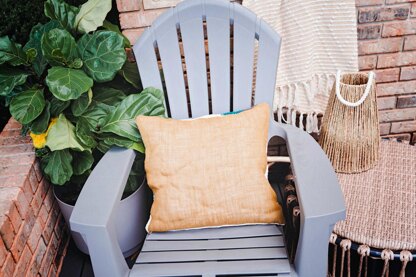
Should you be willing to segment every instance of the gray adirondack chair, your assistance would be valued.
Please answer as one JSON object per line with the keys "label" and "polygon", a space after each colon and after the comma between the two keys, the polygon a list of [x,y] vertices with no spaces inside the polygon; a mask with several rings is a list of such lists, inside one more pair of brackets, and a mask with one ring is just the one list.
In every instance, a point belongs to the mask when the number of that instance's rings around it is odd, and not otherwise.
{"label": "gray adirondack chair", "polygon": [[[133,269],[128,268],[118,245],[114,223],[117,209],[135,154],[132,150],[113,148],[104,156],[90,176],[79,198],[70,221],[71,229],[81,234],[87,243],[96,276],[214,276],[218,275],[249,276],[326,276],[329,235],[334,224],[345,217],[344,200],[332,166],[320,147],[310,135],[295,127],[276,123],[271,113],[269,137],[278,136],[286,140],[301,209],[300,235],[294,265],[289,264],[286,252],[281,228],[274,225],[241,226],[145,234],[144,228],[149,214],[143,214],[142,218],[131,218],[142,223],[144,244]],[[181,119],[206,115],[210,113],[220,113],[250,108],[254,104],[266,102],[272,106],[280,45],[280,36],[253,13],[238,4],[217,0],[188,0],[165,12],[143,34],[135,45],[134,50],[143,86],[163,89],[155,48],[159,51],[168,98],[166,104],[172,118]],[[181,36],[186,64],[186,74],[189,88],[190,112],[187,103],[186,88],[178,38],[178,32]],[[204,22],[208,39],[209,60],[207,63],[204,42]],[[255,39],[258,43],[257,65],[254,69]],[[142,204],[146,212],[151,202],[144,199]],[[233,60],[229,57],[233,46]],[[255,70],[255,81],[253,90],[253,74]],[[233,43],[229,40],[232,29]],[[209,65],[210,78],[206,77]],[[210,83],[210,99],[208,88]]]}

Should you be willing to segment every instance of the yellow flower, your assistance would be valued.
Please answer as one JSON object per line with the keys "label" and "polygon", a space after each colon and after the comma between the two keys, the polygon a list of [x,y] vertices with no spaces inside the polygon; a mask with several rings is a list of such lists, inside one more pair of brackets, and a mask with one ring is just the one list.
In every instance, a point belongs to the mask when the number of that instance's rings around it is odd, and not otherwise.
{"label": "yellow flower", "polygon": [[46,143],[46,139],[50,129],[53,125],[57,123],[58,118],[52,118],[50,122],[46,131],[46,132],[39,134],[35,134],[31,132],[30,131],[30,136],[32,139],[34,147],[38,149],[41,148],[45,147]]}
{"label": "yellow flower", "polygon": [[46,136],[47,136],[46,132],[38,135],[31,132],[30,135],[30,136],[32,139],[34,147],[38,149],[44,147],[46,143]]}

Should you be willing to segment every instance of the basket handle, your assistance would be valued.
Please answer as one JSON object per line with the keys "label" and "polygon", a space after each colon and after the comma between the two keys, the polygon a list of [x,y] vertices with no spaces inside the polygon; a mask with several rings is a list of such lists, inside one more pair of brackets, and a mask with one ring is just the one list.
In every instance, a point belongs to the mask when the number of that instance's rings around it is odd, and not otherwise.
{"label": "basket handle", "polygon": [[350,102],[344,99],[341,94],[340,91],[340,80],[341,72],[342,71],[338,70],[336,76],[336,85],[335,89],[336,91],[336,95],[339,101],[343,104],[350,107],[356,107],[362,104],[368,96],[369,95],[372,84],[374,77],[374,72],[370,71],[368,75],[368,80],[364,93],[360,99],[356,102]]}

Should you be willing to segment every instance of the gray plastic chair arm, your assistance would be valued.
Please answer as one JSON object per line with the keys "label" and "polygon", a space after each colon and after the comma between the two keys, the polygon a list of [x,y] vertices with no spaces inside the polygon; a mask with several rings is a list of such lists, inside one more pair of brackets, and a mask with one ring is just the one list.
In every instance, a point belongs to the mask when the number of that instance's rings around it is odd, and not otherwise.
{"label": "gray plastic chair arm", "polygon": [[95,276],[110,276],[108,277],[128,276],[129,269],[123,256],[117,238],[114,223],[116,212],[135,157],[135,153],[132,149],[111,148],[103,157],[96,166],[85,184],[76,204],[70,219],[71,230],[81,234],[84,240],[86,241],[93,265]]}
{"label": "gray plastic chair arm", "polygon": [[288,150],[291,161],[291,166],[295,179],[295,183],[301,211],[301,219],[299,240],[295,260],[295,265],[296,271],[299,276],[326,276],[327,271],[328,249],[329,237],[335,223],[340,220],[345,219],[345,203],[343,195],[334,170],[329,160],[317,142],[310,135],[296,127],[271,121],[270,126],[269,137],[279,136],[286,140]]}

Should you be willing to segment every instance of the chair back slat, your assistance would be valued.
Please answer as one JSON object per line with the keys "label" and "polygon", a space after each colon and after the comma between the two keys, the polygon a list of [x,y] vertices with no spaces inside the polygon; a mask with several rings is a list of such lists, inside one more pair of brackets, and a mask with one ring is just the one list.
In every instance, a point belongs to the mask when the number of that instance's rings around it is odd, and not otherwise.
{"label": "chair back slat", "polygon": [[171,116],[178,119],[184,119],[189,118],[187,101],[184,78],[177,29],[177,19],[175,9],[170,9],[156,20],[153,24],[153,28],[163,70],[163,75],[166,87]]}
{"label": "chair back slat", "polygon": [[153,34],[153,29],[148,28],[142,35],[140,40],[133,47],[134,52],[136,57],[141,57],[136,59],[142,84],[144,88],[149,87],[154,87],[163,90],[162,82],[158,65],[154,44],[155,40]]}
{"label": "chair back slat", "polygon": [[179,25],[183,46],[186,69],[186,73],[188,84],[192,118],[193,117],[199,117],[209,114],[209,104],[208,89],[207,74],[206,57],[204,40],[203,11],[204,6],[202,0],[194,0],[180,3],[176,9],[179,20]]}
{"label": "chair back slat", "polygon": [[234,111],[251,108],[253,74],[254,56],[254,52],[256,28],[256,18],[255,14],[239,5],[233,5],[234,9],[234,16],[233,33],[234,37],[233,50],[233,109]]}
{"label": "chair back slat", "polygon": [[275,31],[262,20],[259,20],[260,27],[259,30],[259,42],[257,64],[255,87],[255,99],[254,104],[257,104],[265,102],[269,104],[272,109],[273,102],[274,92],[276,81],[277,67],[279,59],[280,46],[281,40],[279,36],[275,36]]}
{"label": "chair back slat", "polygon": [[[276,73],[280,47],[280,36],[252,12],[238,4],[223,0],[187,0],[168,10],[156,20],[153,24],[139,39],[134,48],[141,79],[144,87],[151,86],[165,90],[167,108],[172,118],[181,119],[206,115],[210,113],[221,113],[240,110],[249,108],[254,104],[266,102],[272,107],[274,93]],[[207,49],[205,47],[205,38],[209,41]],[[181,44],[183,48],[183,58],[181,54]],[[206,34],[203,28],[206,23]]]}
{"label": "chair back slat", "polygon": [[231,107],[230,102],[231,75],[230,56],[230,2],[219,2],[207,3],[205,8],[208,40],[208,46],[210,69],[211,98],[212,106],[212,112],[215,114],[229,112]]}

